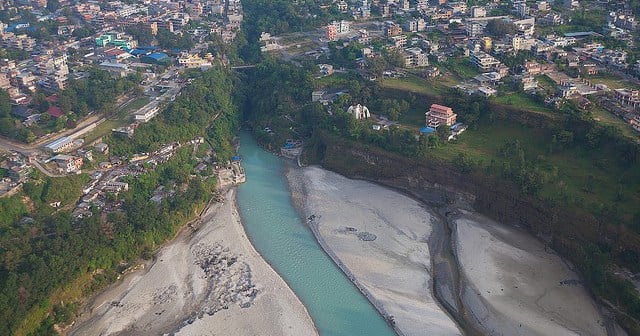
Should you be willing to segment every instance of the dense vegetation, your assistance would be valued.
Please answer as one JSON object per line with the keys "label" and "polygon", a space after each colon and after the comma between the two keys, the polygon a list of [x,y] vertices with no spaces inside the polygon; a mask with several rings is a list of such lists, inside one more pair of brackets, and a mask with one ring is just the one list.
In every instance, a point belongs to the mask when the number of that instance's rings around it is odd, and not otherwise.
{"label": "dense vegetation", "polygon": [[137,129],[133,139],[113,137],[108,139],[114,155],[124,155],[137,152],[150,152],[157,149],[162,145],[177,141],[186,142],[197,136],[207,135],[219,159],[223,161],[229,159],[234,153],[234,149],[231,143],[231,136],[239,126],[237,109],[234,104],[233,80],[228,70],[217,67],[207,72],[190,72],[194,80],[173,103],[169,105],[161,115]]}
{"label": "dense vegetation", "polygon": [[[59,102],[48,102],[46,95],[42,92],[36,92],[31,107],[35,109],[35,113],[42,113],[39,123],[28,128],[19,124],[15,118],[10,115],[11,109],[10,100],[6,92],[0,90],[0,135],[11,137],[24,142],[32,142],[37,136],[52,132],[59,131],[66,127],[73,127],[78,120],[92,112],[100,112],[108,116],[116,110],[120,98],[126,93],[134,95],[141,93],[138,84],[142,79],[139,74],[132,74],[124,78],[114,78],[106,71],[91,67],[87,71],[87,77],[80,79],[70,79],[68,87],[58,93]],[[65,114],[59,118],[54,118],[44,113],[53,105],[58,105]]]}
{"label": "dense vegetation", "polygon": [[[141,254],[149,256],[151,251],[175,234],[176,230],[205,206],[215,188],[216,178],[207,174],[196,174],[194,168],[198,163],[190,147],[184,147],[168,162],[138,177],[127,179],[130,189],[116,197],[123,202],[122,210],[104,214],[96,210],[93,217],[76,220],[71,215],[71,210],[81,194],[80,189],[89,179],[84,175],[54,179],[36,175],[16,196],[0,199],[0,323],[5,333],[22,335],[31,334],[45,335],[53,333],[53,324],[69,322],[72,318],[80,297],[86,295],[112,281]],[[230,75],[226,70],[217,68],[207,72],[196,75],[192,85],[153,122],[139,127],[133,141],[112,139],[112,149],[119,154],[126,155],[141,150],[151,150],[163,143],[189,140],[196,136],[204,136],[213,146],[219,159],[224,159],[233,154],[231,140],[237,128],[237,112],[232,101],[233,94]],[[160,204],[149,201],[155,189],[161,185],[175,192],[175,196],[164,198]],[[48,203],[61,201],[61,208],[51,208]]]}
{"label": "dense vegetation", "polygon": [[68,87],[59,94],[59,105],[64,112],[70,114],[72,118],[86,116],[90,111],[103,112],[109,112],[114,110],[117,105],[118,98],[125,93],[132,92],[140,93],[138,85],[143,79],[139,74],[132,74],[124,78],[114,78],[106,71],[94,68],[90,68],[87,73],[87,77],[79,80],[70,80]]}

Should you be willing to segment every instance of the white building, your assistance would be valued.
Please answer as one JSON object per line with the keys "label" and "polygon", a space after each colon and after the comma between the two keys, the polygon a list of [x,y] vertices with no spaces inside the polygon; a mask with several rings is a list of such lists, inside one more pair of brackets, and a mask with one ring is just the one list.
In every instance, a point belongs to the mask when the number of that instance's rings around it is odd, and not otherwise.
{"label": "white building", "polygon": [[471,9],[471,16],[474,18],[486,17],[487,12],[486,11],[485,7],[481,6],[473,6]]}
{"label": "white building", "polygon": [[348,108],[347,112],[352,115],[357,119],[365,119],[370,118],[370,112],[368,108],[367,107],[360,104],[356,104],[358,105],[353,105]]}

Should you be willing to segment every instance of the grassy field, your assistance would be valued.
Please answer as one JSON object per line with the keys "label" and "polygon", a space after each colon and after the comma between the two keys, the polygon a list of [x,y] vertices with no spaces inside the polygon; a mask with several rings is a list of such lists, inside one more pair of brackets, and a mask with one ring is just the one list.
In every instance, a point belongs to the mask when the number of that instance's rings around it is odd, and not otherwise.
{"label": "grassy field", "polygon": [[616,76],[611,75],[607,74],[600,74],[596,75],[585,77],[594,84],[605,84],[608,88],[613,89],[618,89],[622,88],[635,89],[635,90],[640,89],[640,86],[638,85],[622,79]]}
{"label": "grassy field", "polygon": [[407,77],[401,78],[391,78],[380,80],[380,86],[384,88],[388,88],[401,90],[415,93],[433,96],[434,95],[438,96],[446,93],[449,88],[459,83],[451,76],[443,75],[430,79],[425,79],[413,74],[408,74]]}
{"label": "grassy field", "polygon": [[597,108],[592,109],[593,116],[595,120],[602,124],[615,127],[619,129],[624,136],[634,139],[638,139],[638,133],[633,130],[631,126],[620,118],[614,115],[600,107],[595,107]]}
{"label": "grassy field", "polygon": [[149,102],[149,97],[143,96],[144,97],[139,97],[122,107],[115,113],[114,117],[106,120],[99,125],[84,138],[85,144],[89,144],[100,138],[110,134],[112,129],[126,125],[131,121],[131,113],[141,108]]}
{"label": "grassy field", "polygon": [[[558,199],[558,190],[562,190],[568,195],[570,200],[580,200],[584,205],[597,207],[603,204],[616,204],[621,212],[625,214],[634,214],[637,210],[637,204],[640,204],[640,183],[631,184],[623,181],[640,181],[640,171],[626,170],[616,165],[616,158],[609,153],[598,152],[575,148],[557,151],[550,155],[548,151],[551,135],[543,130],[537,130],[506,122],[485,123],[463,133],[457,141],[446,144],[431,151],[434,156],[450,161],[455,160],[461,153],[486,167],[493,159],[499,164],[507,161],[499,155],[500,148],[508,141],[518,140],[525,152],[527,160],[539,162],[543,166],[551,173],[557,175],[541,189],[541,196],[546,199]],[[605,163],[605,167],[599,167],[595,164],[598,159]]]}
{"label": "grassy field", "polygon": [[461,80],[469,79],[474,77],[480,74],[480,73],[470,61],[466,58],[457,58],[453,59],[449,59],[444,65],[447,69],[453,73]]}
{"label": "grassy field", "polygon": [[553,110],[541,103],[536,101],[530,96],[524,93],[517,92],[515,93],[510,93],[502,95],[494,96],[490,100],[496,103],[503,105],[536,112],[548,113],[552,113]]}

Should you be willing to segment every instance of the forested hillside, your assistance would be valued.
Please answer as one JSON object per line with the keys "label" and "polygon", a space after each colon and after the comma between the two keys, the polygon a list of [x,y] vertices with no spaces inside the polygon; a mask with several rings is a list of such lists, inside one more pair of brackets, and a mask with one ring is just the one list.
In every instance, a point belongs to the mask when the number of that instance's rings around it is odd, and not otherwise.
{"label": "forested hillside", "polygon": [[[216,176],[195,172],[194,168],[197,163],[190,148],[183,148],[168,162],[136,178],[129,178],[129,191],[117,196],[123,203],[122,211],[102,212],[96,209],[92,217],[76,220],[71,215],[71,209],[81,195],[81,188],[90,179],[87,175],[59,178],[36,176],[15,196],[0,199],[0,324],[3,328],[3,333],[20,335],[33,334],[41,335],[54,334],[53,324],[70,322],[81,298],[111,282],[140,255],[150,256],[150,252],[175,234],[177,230],[200,211],[211,198],[216,185]],[[216,68],[204,73],[196,73],[192,84],[154,121],[139,128],[132,140],[108,139],[113,151],[120,155],[129,155],[138,151],[155,149],[163,143],[189,140],[197,136],[205,136],[214,147],[218,160],[228,159],[233,153],[231,141],[238,127],[238,114],[233,102],[232,78],[228,70]],[[157,204],[149,200],[158,186],[176,189],[175,195]],[[54,209],[48,205],[54,201],[61,201],[61,208]]]}

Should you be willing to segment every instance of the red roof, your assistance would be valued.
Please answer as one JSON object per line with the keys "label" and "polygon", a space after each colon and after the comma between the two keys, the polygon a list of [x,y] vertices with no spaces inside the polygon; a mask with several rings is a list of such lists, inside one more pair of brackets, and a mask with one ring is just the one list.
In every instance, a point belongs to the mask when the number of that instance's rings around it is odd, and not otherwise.
{"label": "red roof", "polygon": [[59,107],[55,106],[50,106],[46,113],[53,117],[58,118],[64,115],[64,113]]}
{"label": "red roof", "polygon": [[48,97],[46,97],[46,100],[50,103],[55,103],[59,101],[59,97],[58,96],[54,94],[55,95],[52,95]]}
{"label": "red roof", "polygon": [[126,52],[120,49],[111,49],[106,51],[105,50],[105,54],[114,56],[118,56],[125,53]]}

